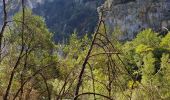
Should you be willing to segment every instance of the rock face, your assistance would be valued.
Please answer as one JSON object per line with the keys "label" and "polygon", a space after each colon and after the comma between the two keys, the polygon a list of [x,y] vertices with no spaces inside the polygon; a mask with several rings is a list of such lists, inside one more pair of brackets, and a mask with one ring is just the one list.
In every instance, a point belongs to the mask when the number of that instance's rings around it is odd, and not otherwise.
{"label": "rock face", "polygon": [[124,34],[124,36],[121,36],[120,39],[131,39],[135,37],[137,32],[146,28],[151,28],[156,31],[160,31],[162,28],[163,27],[170,29],[170,0],[109,0],[103,5],[107,8],[110,8],[111,11],[105,13],[105,19],[106,25],[107,25],[110,32],[115,31],[113,30],[117,27],[121,28],[120,29]]}

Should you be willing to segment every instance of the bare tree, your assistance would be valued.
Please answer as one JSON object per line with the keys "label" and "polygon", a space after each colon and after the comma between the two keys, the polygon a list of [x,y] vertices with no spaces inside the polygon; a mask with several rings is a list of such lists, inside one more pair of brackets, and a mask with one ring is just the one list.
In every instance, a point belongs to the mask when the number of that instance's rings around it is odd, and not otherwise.
{"label": "bare tree", "polygon": [[[102,9],[100,17],[98,26],[95,33],[94,38],[93,38],[91,46],[87,54],[83,63],[82,68],[80,74],[78,78],[78,81],[74,96],[75,96],[74,99],[75,100],[79,99],[78,98],[79,92],[80,87],[81,87],[83,75],[87,64],[90,66],[90,64],[88,62],[89,58],[94,57],[100,55],[106,55],[108,58],[109,60],[113,54],[117,55],[119,54],[115,48],[112,44],[110,40],[108,39],[105,25],[103,18],[104,10]],[[109,99],[111,99],[111,83],[112,85],[111,77],[111,73],[110,71],[111,69],[109,65],[108,70],[109,84],[107,88],[109,92]],[[92,54],[92,50],[93,50],[95,46],[99,46],[98,47],[103,49],[104,53]],[[104,31],[103,35],[101,32],[100,34],[100,28],[103,24],[104,26]],[[95,99],[95,95],[98,93],[95,93],[95,89],[94,82],[93,83],[93,88],[94,93],[90,93],[94,95],[94,99]],[[95,80],[93,75],[91,71],[91,73],[93,81]],[[112,62],[111,60],[108,61]],[[111,66],[112,68],[112,65]]]}

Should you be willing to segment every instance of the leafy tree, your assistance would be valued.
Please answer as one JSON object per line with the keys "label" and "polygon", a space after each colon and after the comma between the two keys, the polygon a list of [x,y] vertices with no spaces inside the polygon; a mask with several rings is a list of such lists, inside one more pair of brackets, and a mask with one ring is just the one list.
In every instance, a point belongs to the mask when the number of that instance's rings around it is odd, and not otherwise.
{"label": "leafy tree", "polygon": [[142,73],[143,71],[142,76],[142,83],[146,85],[152,84],[153,80],[153,77],[155,73],[155,61],[156,61],[152,53],[147,54],[144,58],[144,63]]}
{"label": "leafy tree", "polygon": [[[7,83],[3,88],[11,87],[8,89],[11,90],[11,96],[15,98],[18,96],[21,99],[26,97],[23,97],[23,94],[26,93],[25,90],[27,88],[31,88],[35,89],[39,91],[44,91],[44,89],[46,90],[48,86],[47,79],[51,79],[56,77],[57,73],[58,73],[56,67],[57,62],[57,58],[54,54],[53,56],[53,51],[55,48],[55,46],[51,39],[52,39],[52,35],[48,30],[42,18],[38,16],[31,14],[33,13],[29,10],[25,10],[25,14],[24,31],[23,28],[23,24],[22,20],[21,20],[23,16],[22,12],[17,13],[14,17],[13,19],[14,23],[10,34],[5,38],[9,39],[9,44],[10,45],[6,46],[7,51],[7,55],[4,59],[2,63],[5,67],[4,71],[9,71],[4,74],[9,75],[10,75],[10,80],[8,76],[6,76],[6,81]],[[42,95],[46,95],[45,99],[46,98],[50,98],[50,94],[49,92],[47,97],[47,91],[46,93]],[[34,83],[39,84],[37,88],[37,86],[33,86]],[[31,81],[34,80],[33,82]]]}
{"label": "leafy tree", "polygon": [[154,46],[154,48],[159,46],[160,41],[160,37],[158,37],[156,33],[151,29],[147,29],[145,30],[140,32],[137,36],[133,41],[134,44],[137,45],[141,44],[149,46],[153,48]]}
{"label": "leafy tree", "polygon": [[170,87],[170,76],[169,78],[170,69],[169,58],[170,60],[169,55],[170,54],[165,54],[165,52],[162,56],[161,61],[161,70],[160,75],[161,79],[160,80],[161,84],[160,88],[161,86],[160,91],[163,99],[169,99],[170,97],[169,88],[170,90],[169,85]]}
{"label": "leafy tree", "polygon": [[163,37],[160,45],[165,48],[169,50],[170,46],[170,40],[169,42],[170,38],[170,33],[168,33],[164,38]]}

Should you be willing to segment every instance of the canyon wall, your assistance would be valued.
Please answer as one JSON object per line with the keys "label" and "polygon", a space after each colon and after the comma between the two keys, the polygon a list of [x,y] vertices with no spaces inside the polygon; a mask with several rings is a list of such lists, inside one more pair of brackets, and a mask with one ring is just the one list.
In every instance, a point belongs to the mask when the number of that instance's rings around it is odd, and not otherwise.
{"label": "canyon wall", "polygon": [[137,32],[138,32],[146,28],[151,28],[156,31],[160,32],[160,31],[165,29],[166,28],[170,29],[170,0],[109,0],[105,2],[104,7],[110,10],[111,11],[105,12],[105,21],[109,31],[111,32],[115,30],[117,27],[125,34],[119,38],[123,39],[131,39],[135,37]]}

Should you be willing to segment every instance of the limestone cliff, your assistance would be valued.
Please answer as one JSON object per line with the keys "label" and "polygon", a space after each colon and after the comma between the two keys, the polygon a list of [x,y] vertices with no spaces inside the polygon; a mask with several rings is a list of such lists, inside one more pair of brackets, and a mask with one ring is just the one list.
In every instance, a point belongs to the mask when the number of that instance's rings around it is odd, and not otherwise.
{"label": "limestone cliff", "polygon": [[116,28],[114,27],[119,27],[124,34],[125,32],[124,36],[121,37],[121,39],[133,39],[137,32],[146,28],[151,28],[156,31],[159,31],[163,29],[161,28],[165,28],[165,27],[170,29],[170,0],[107,0],[104,5],[105,7],[110,9],[110,11],[106,12],[104,18],[105,16],[105,21],[107,26],[108,26],[109,31],[111,32]]}

